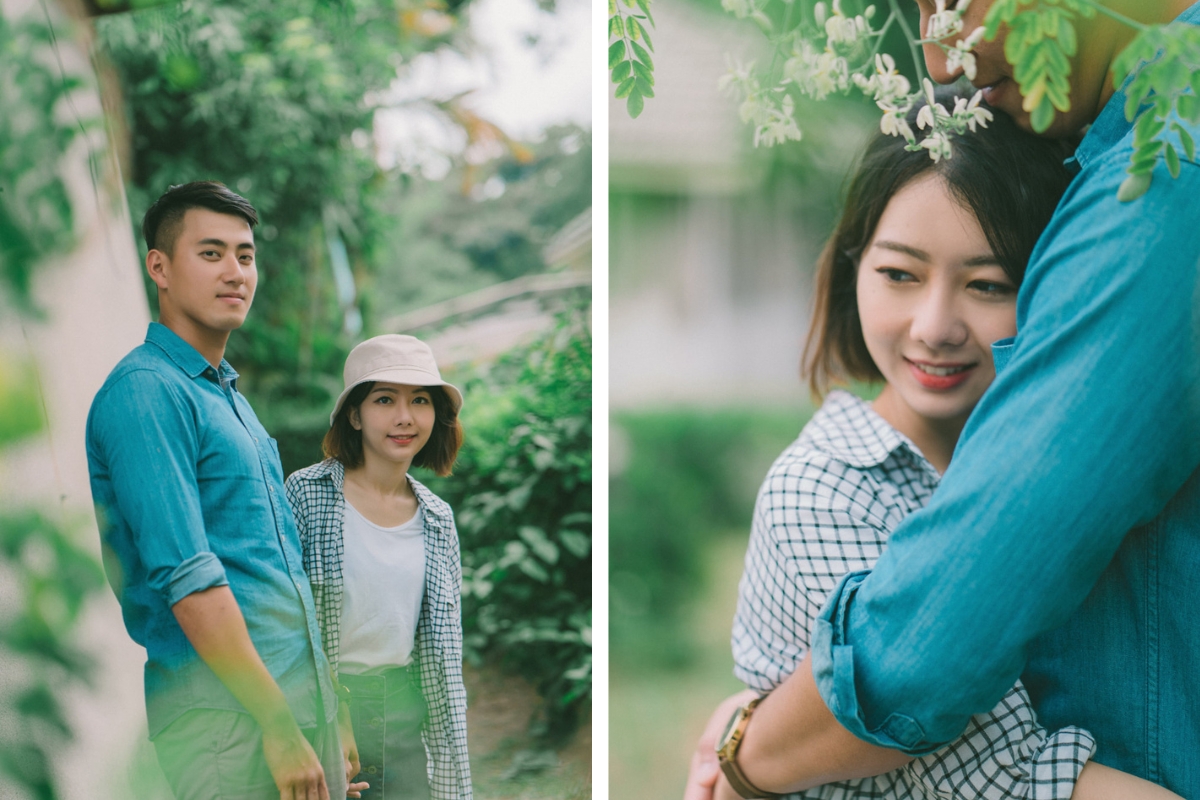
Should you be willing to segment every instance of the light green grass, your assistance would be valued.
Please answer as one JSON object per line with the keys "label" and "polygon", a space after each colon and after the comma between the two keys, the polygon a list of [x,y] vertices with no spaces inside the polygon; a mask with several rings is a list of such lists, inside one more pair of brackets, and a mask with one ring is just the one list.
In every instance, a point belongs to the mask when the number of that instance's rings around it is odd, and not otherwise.
{"label": "light green grass", "polygon": [[696,658],[685,669],[670,671],[639,671],[613,668],[609,697],[610,797],[625,800],[669,800],[682,797],[690,756],[712,710],[720,700],[744,687],[732,675],[730,633],[746,542],[746,532],[737,532],[712,541],[704,555],[706,589],[698,602],[685,615],[687,628],[695,645]]}

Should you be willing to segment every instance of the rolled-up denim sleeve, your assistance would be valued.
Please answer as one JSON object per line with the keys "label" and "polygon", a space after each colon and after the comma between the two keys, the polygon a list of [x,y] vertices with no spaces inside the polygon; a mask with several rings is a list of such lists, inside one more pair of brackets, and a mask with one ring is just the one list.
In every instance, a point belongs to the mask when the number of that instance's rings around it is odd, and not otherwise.
{"label": "rolled-up denim sleeve", "polygon": [[1200,463],[1200,387],[1197,352],[1198,269],[1200,265],[1200,168],[1189,163],[1174,181],[1160,165],[1151,191],[1137,201],[1123,204],[1115,199],[1129,152],[1107,154],[1071,187],[1034,255],[1018,301],[1018,332],[1008,363],[969,419],[951,465],[931,503],[897,528],[872,572],[848,575],[829,598],[814,635],[811,660],[819,691],[838,721],[861,739],[921,756],[960,736],[972,714],[991,709],[1019,677],[1032,639],[1062,623],[1083,601],[1131,529],[1155,518]]}
{"label": "rolled-up denim sleeve", "polygon": [[228,583],[223,565],[208,545],[197,480],[199,422],[187,400],[164,378],[151,370],[133,370],[123,377],[100,398],[92,417],[92,433],[104,457],[115,499],[116,511],[127,525],[150,587],[172,606],[188,594]]}

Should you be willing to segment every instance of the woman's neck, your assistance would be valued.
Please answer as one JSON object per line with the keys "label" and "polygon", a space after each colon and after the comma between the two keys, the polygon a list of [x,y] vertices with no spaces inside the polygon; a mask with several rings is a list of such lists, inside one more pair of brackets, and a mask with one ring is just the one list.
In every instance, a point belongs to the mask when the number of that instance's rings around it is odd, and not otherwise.
{"label": "woman's neck", "polygon": [[356,468],[345,470],[345,478],[350,481],[358,488],[376,495],[381,498],[409,498],[414,496],[407,479],[408,464],[399,464],[372,457],[369,453],[364,452],[364,462]]}
{"label": "woman's neck", "polygon": [[872,409],[897,430],[911,440],[940,475],[947,469],[958,440],[966,421],[966,417],[949,419],[934,419],[917,414],[894,392],[886,387],[872,404]]}

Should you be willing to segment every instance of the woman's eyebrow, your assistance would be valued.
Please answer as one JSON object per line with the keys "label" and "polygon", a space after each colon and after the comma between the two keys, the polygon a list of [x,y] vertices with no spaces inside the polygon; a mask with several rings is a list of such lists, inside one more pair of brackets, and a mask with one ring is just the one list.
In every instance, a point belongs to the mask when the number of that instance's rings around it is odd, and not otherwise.
{"label": "woman's eyebrow", "polygon": [[927,262],[931,260],[930,255],[925,251],[903,244],[886,240],[878,240],[871,243],[871,246],[890,250],[908,255],[919,260]]}

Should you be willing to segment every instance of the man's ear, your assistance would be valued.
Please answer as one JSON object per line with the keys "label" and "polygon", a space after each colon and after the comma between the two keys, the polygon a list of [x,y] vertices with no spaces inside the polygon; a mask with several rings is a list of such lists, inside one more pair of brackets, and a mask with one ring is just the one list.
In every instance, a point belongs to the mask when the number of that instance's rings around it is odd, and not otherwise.
{"label": "man's ear", "polygon": [[157,286],[160,291],[166,290],[168,286],[166,270],[169,260],[165,253],[157,249],[152,249],[147,253],[145,265],[147,272],[150,278]]}

